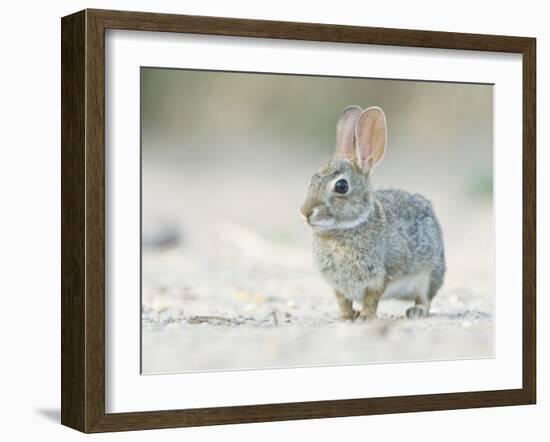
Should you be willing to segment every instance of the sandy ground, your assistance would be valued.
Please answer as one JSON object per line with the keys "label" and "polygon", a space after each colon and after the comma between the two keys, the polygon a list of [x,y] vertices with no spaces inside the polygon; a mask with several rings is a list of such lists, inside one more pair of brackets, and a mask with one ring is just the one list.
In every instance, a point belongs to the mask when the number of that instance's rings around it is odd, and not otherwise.
{"label": "sandy ground", "polygon": [[[410,303],[393,299],[383,299],[378,310],[379,320],[364,323],[339,322],[337,305],[331,290],[313,267],[310,248],[311,234],[301,221],[297,211],[309,178],[303,174],[304,165],[288,171],[284,180],[270,174],[269,162],[254,173],[256,186],[250,187],[250,172],[235,175],[233,167],[212,171],[206,176],[200,169],[188,164],[183,172],[176,160],[170,167],[145,158],[143,176],[143,222],[142,367],[144,373],[283,367],[493,357],[492,212],[490,201],[480,202],[463,196],[463,189],[447,177],[447,187],[435,188],[428,183],[409,190],[422,192],[432,199],[444,230],[448,269],[445,284],[433,302],[431,317],[418,320],[406,320],[403,315]],[[386,174],[379,178],[403,188],[412,180],[397,169],[393,170],[390,162]],[[230,186],[219,186],[220,182],[231,182]],[[315,166],[304,166],[313,171]]]}

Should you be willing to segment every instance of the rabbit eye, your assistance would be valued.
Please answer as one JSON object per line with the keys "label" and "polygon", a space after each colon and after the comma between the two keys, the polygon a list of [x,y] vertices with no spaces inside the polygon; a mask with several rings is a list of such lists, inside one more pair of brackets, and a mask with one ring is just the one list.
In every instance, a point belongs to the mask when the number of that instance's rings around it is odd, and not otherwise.
{"label": "rabbit eye", "polygon": [[349,186],[348,182],[344,179],[340,179],[335,183],[334,187],[334,191],[340,194],[344,194],[348,192]]}

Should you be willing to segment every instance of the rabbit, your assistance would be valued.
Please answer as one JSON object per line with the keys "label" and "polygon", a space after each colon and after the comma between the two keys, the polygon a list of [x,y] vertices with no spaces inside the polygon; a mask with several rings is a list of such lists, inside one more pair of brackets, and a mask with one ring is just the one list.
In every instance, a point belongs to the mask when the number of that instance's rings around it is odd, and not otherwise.
{"label": "rabbit", "polygon": [[[430,201],[421,195],[394,189],[373,190],[371,182],[372,170],[382,161],[386,147],[387,133],[385,112],[378,106],[369,107],[364,110],[357,106],[348,106],[343,111],[336,126],[336,153],[326,166],[312,176],[306,198],[300,210],[305,222],[313,231],[313,250],[314,260],[323,277],[334,290],[342,320],[375,319],[379,299],[384,295],[413,300],[415,304],[406,310],[406,318],[420,318],[428,316],[431,302],[443,283],[446,270],[442,231]],[[363,306],[359,312],[354,309],[353,301]]]}

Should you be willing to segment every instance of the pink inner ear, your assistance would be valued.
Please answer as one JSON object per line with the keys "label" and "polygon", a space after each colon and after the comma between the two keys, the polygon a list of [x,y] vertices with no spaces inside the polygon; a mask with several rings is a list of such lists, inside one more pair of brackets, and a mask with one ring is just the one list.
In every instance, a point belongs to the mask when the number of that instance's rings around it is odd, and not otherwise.
{"label": "pink inner ear", "polygon": [[376,121],[372,116],[368,115],[364,115],[360,120],[358,124],[358,132],[357,136],[358,140],[358,148],[360,161],[360,165],[363,169],[366,166],[367,162],[372,156],[373,152],[373,148],[374,128]]}
{"label": "pink inner ear", "polygon": [[356,128],[356,133],[358,156],[358,165],[364,170],[373,166],[382,158],[385,147],[385,117],[382,110],[378,108],[364,110],[357,123]]}
{"label": "pink inner ear", "polygon": [[349,143],[342,144],[341,147],[337,148],[338,152],[344,156],[345,157],[351,159],[353,156],[353,142],[347,142]]}
{"label": "pink inner ear", "polygon": [[337,124],[336,135],[336,155],[340,155],[352,160],[354,155],[355,143],[355,126],[361,114],[361,109],[357,106],[347,106],[342,113]]}
{"label": "pink inner ear", "polygon": [[363,146],[365,147],[360,147],[359,149],[359,153],[360,157],[361,165],[364,166],[364,164],[372,155],[371,149],[370,149],[368,145]]}

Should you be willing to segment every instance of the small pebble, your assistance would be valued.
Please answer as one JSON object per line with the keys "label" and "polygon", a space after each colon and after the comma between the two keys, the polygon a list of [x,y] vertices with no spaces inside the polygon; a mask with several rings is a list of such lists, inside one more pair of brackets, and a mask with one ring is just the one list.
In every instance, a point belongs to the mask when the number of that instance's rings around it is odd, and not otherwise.
{"label": "small pebble", "polygon": [[286,302],[287,307],[291,308],[295,308],[297,306],[296,302],[292,299],[291,299]]}

